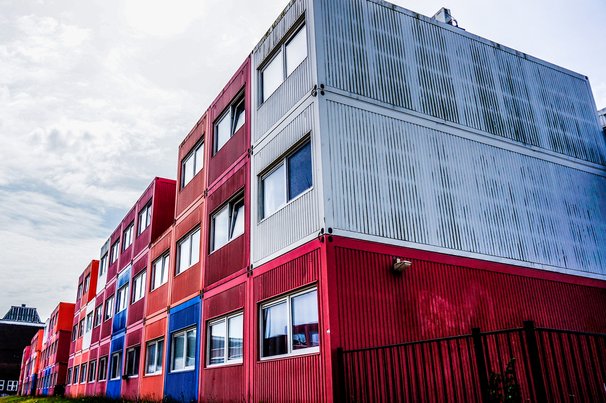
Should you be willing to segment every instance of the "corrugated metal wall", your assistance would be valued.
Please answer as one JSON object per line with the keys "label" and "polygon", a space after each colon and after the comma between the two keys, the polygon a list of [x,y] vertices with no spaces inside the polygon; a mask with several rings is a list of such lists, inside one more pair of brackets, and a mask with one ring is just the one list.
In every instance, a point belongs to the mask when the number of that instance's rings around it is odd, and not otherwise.
{"label": "corrugated metal wall", "polygon": [[312,152],[312,159],[314,187],[309,191],[287,205],[272,215],[259,222],[258,193],[259,183],[258,179],[260,174],[274,163],[299,141],[303,139],[309,134],[311,137],[312,149],[319,150],[318,140],[313,131],[315,117],[313,104],[311,104],[306,108],[267,142],[255,149],[253,156],[253,175],[251,181],[253,206],[251,210],[253,234],[253,251],[252,255],[253,263],[278,251],[312,234],[317,233],[322,226],[322,215],[320,211],[317,181],[320,176],[319,166],[317,162],[317,152]]}
{"label": "corrugated metal wall", "polygon": [[606,332],[606,318],[602,313],[606,300],[606,289],[465,267],[414,258],[402,248],[400,257],[412,261],[412,267],[400,275],[394,275],[391,269],[395,250],[382,251],[379,244],[365,243],[363,247],[347,245],[333,248],[336,274],[337,306],[331,306],[331,314],[336,314],[340,337],[340,345],[346,350],[468,334],[474,326],[486,331],[520,327],[523,320],[534,320],[538,326],[602,333]]}
{"label": "corrugated metal wall", "polygon": [[394,239],[569,269],[584,273],[606,274],[606,178],[598,175],[484,144],[387,116],[327,100],[328,137],[331,157],[330,161],[334,223],[328,225],[340,229]]}
{"label": "corrugated metal wall", "polygon": [[379,1],[357,0],[318,0],[324,31],[318,35],[320,39],[318,56],[320,76],[329,89],[334,88],[381,102],[480,130],[513,141],[600,164],[606,164],[606,143],[595,116],[595,105],[587,79],[582,76],[543,62],[460,30]]}
{"label": "corrugated metal wall", "polygon": [[[253,117],[254,121],[252,141],[254,145],[275,124],[284,117],[285,113],[293,107],[303,96],[311,91],[313,85],[310,56],[300,65],[295,70],[269,98],[261,106],[258,94],[259,69],[266,60],[283,41],[286,34],[297,24],[302,21],[303,16],[306,12],[309,0],[297,0],[292,2],[266,35],[255,48],[252,55],[253,61],[253,89],[252,93]],[[308,56],[311,52],[310,42],[308,39]],[[309,34],[309,25],[307,28]]]}

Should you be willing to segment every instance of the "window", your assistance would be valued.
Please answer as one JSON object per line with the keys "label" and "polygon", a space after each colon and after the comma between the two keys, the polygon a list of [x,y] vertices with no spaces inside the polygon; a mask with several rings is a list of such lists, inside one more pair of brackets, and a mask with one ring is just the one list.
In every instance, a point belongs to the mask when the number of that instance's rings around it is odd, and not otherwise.
{"label": "window", "polygon": [[153,290],[164,284],[168,281],[168,272],[169,256],[168,252],[162,256],[155,260],[152,264],[152,271],[151,290]]}
{"label": "window", "polygon": [[138,229],[137,234],[140,235],[151,223],[151,202],[150,202],[139,212],[138,217]]}
{"label": "window", "polygon": [[128,301],[128,283],[123,286],[119,288],[116,294],[116,313],[120,312],[126,309]]}
{"label": "window", "polygon": [[123,233],[123,240],[122,249],[123,251],[127,249],[132,243],[133,237],[134,223],[130,223]]}
{"label": "window", "polygon": [[78,335],[78,337],[82,337],[84,332],[85,323],[85,319],[82,319],[79,324]]}
{"label": "window", "polygon": [[182,171],[181,178],[181,188],[185,187],[197,174],[203,168],[204,158],[204,143],[200,141],[190,152],[183,160],[181,166]]}
{"label": "window", "polygon": [[70,367],[67,372],[66,384],[71,384],[72,374],[72,368]]}
{"label": "window", "polygon": [[89,365],[88,382],[93,382],[95,381],[96,369],[96,361],[91,361],[90,360]]}
{"label": "window", "polygon": [[227,108],[215,124],[214,129],[214,145],[213,154],[216,154],[229,140],[245,123],[245,107],[244,96],[241,95]]}
{"label": "window", "polygon": [[83,292],[83,284],[81,283],[78,285],[77,298],[78,299],[82,296]]}
{"label": "window", "polygon": [[99,381],[106,380],[107,376],[107,356],[106,356],[99,358],[98,378]]}
{"label": "window", "polygon": [[311,146],[311,142],[307,142],[282,160],[266,174],[261,176],[261,218],[267,217],[308,189],[312,187]]}
{"label": "window", "polygon": [[73,384],[77,384],[78,383],[79,365],[78,367],[77,365],[73,367],[73,378],[72,382]]}
{"label": "window", "polygon": [[92,330],[93,324],[93,312],[92,312],[88,314],[86,320],[86,333],[90,332]]}
{"label": "window", "polygon": [[5,381],[4,380],[0,380],[0,391],[3,391],[4,389],[4,385]]}
{"label": "window", "polygon": [[307,45],[306,28],[304,24],[285,43],[285,45],[281,45],[274,56],[261,71],[261,102],[265,102],[282,83],[307,57]]}
{"label": "window", "polygon": [[87,292],[89,290],[90,282],[90,275],[87,275],[85,278],[83,289],[84,292]]}
{"label": "window", "polygon": [[75,341],[77,337],[78,331],[78,326],[77,324],[73,326],[72,333],[72,341]]}
{"label": "window", "polygon": [[300,352],[308,352],[319,351],[319,335],[317,297],[317,290],[315,288],[275,300],[262,305],[260,318],[261,324],[261,357],[267,357],[294,354]]}
{"label": "window", "polygon": [[98,327],[101,324],[102,320],[102,305],[100,305],[95,308],[94,317],[94,327]]}
{"label": "window", "polygon": [[239,313],[209,322],[208,329],[208,341],[207,362],[208,366],[229,363],[237,363],[242,362],[243,354],[243,312]]}
{"label": "window", "polygon": [[18,385],[18,381],[16,380],[8,380],[7,383],[6,391],[9,392],[13,392],[17,391]]}
{"label": "window", "polygon": [[219,211],[212,216],[211,225],[211,252],[220,248],[240,235],[244,233],[244,199],[242,195],[222,207]]}
{"label": "window", "polygon": [[176,275],[186,270],[199,261],[200,247],[200,228],[197,228],[187,235],[178,242],[177,249],[177,268]]}
{"label": "window", "polygon": [[133,279],[132,295],[131,299],[131,303],[134,303],[140,300],[144,297],[146,284],[146,270],[144,269],[141,273],[137,274]]}
{"label": "window", "polygon": [[114,300],[114,296],[112,295],[107,299],[105,303],[105,307],[104,320],[106,320],[110,319],[113,315]]}
{"label": "window", "polygon": [[80,383],[85,383],[86,381],[87,369],[87,365],[88,364],[84,363],[81,365],[80,372]]}
{"label": "window", "polygon": [[108,255],[106,252],[101,259],[99,266],[98,275],[100,277],[105,274],[108,264]]}
{"label": "window", "polygon": [[171,344],[172,348],[171,355],[171,371],[192,370],[195,368],[196,342],[196,328],[192,328],[172,334],[172,340]]}
{"label": "window", "polygon": [[112,264],[118,259],[119,253],[119,239],[115,241],[111,248],[110,259],[110,264]]}
{"label": "window", "polygon": [[147,343],[146,354],[145,372],[147,375],[158,374],[162,373],[163,352],[164,344],[164,339],[158,339]]}
{"label": "window", "polygon": [[133,377],[138,375],[139,365],[140,346],[135,346],[137,347],[130,348],[126,350],[126,375]]}
{"label": "window", "polygon": [[120,373],[121,355],[121,351],[117,352],[116,352],[111,355],[110,370],[110,380],[112,380],[119,379],[121,374]]}

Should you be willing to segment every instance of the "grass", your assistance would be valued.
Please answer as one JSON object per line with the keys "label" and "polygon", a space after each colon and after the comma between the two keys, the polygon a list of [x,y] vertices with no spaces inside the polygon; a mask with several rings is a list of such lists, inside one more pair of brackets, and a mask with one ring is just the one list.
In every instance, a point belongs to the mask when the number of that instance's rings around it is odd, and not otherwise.
{"label": "grass", "polygon": [[0,403],[110,403],[108,402],[117,403],[121,401],[119,400],[111,399],[103,397],[91,397],[73,398],[69,398],[57,396],[48,397],[46,396],[9,396],[0,398]]}

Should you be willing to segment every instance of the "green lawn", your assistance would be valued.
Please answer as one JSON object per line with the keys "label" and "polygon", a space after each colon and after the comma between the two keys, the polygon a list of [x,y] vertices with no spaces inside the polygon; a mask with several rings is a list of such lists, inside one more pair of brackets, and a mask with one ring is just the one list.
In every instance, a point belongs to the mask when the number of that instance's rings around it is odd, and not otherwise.
{"label": "green lawn", "polygon": [[72,399],[61,397],[54,397],[32,396],[10,396],[6,397],[0,397],[0,403],[96,403],[119,402],[116,400],[108,399],[100,397],[91,397]]}

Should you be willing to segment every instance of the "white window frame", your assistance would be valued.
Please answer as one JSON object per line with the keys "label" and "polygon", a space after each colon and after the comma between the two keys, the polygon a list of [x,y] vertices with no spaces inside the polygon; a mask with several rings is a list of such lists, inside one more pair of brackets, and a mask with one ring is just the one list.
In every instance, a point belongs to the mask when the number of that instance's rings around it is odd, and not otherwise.
{"label": "white window frame", "polygon": [[[139,369],[140,359],[140,345],[135,345],[137,346],[130,347],[126,349],[125,368],[125,375],[129,377],[129,378],[133,378],[138,377],[140,368]],[[134,360],[132,369],[137,372],[129,373],[129,358],[133,356],[134,354]]]}
{"label": "white window frame", "polygon": [[[152,263],[152,278],[150,282],[150,291],[152,291],[167,283],[168,279],[169,268],[170,252],[166,251]],[[158,272],[158,268],[160,272],[160,283],[157,284]]]}
{"label": "white window frame", "polygon": [[[109,366],[109,380],[116,380],[120,379],[121,375],[121,366],[122,354],[122,350],[120,350],[115,352],[110,355]],[[113,368],[113,363],[114,357],[117,357],[117,371],[116,369],[117,374],[116,376],[112,376]]]}
{"label": "white window frame", "polygon": [[85,333],[89,333],[92,330],[93,326],[94,316],[94,312],[89,312],[91,313],[87,314],[86,321],[86,326]]}
{"label": "white window frame", "polygon": [[103,314],[104,316],[103,309],[103,304],[99,304],[101,305],[96,306],[94,312],[94,321],[93,328],[100,326],[103,321]]}
{"label": "white window frame", "polygon": [[[221,114],[218,119],[215,120],[213,134],[213,156],[217,154],[229,141],[240,128],[246,125],[246,106],[244,92],[241,92],[235,97],[230,104]],[[219,145],[219,136],[218,129],[220,124],[225,119],[229,119],[229,137],[223,144]],[[241,105],[243,106],[244,121],[242,125],[238,127],[236,127],[237,122],[235,113]]]}
{"label": "white window frame", "polygon": [[96,367],[97,361],[95,360],[91,360],[90,362],[89,360],[89,365],[87,379],[88,377],[88,383],[92,383],[96,381],[97,369],[97,365]]}
{"label": "white window frame", "polygon": [[107,270],[108,266],[109,257],[107,251],[101,258],[99,266],[98,274],[98,278],[99,277],[103,276]]}
{"label": "white window frame", "polygon": [[120,239],[118,238],[112,245],[110,251],[110,264],[111,264],[115,263],[118,259],[120,251]]}
{"label": "white window frame", "polygon": [[[208,321],[207,326],[207,340],[206,363],[207,367],[211,368],[235,364],[239,364],[243,363],[244,349],[244,311],[239,311],[228,315]],[[243,347],[242,357],[234,359],[229,359],[229,320],[237,317],[242,316],[243,326],[242,333]],[[222,363],[210,364],[211,354],[211,327],[224,322],[225,326],[224,353],[224,362]]]}
{"label": "white window frame", "polygon": [[8,392],[16,392],[18,388],[18,381],[16,380],[9,380],[7,381],[6,390]]}
{"label": "white window frame", "polygon": [[[313,146],[309,137],[306,137],[304,140],[298,143],[282,157],[275,162],[267,169],[258,176],[259,200],[259,223],[281,210],[286,206],[306,194],[314,188],[314,173],[313,169],[314,165],[313,158]],[[289,161],[292,156],[308,145],[310,146],[310,150],[312,182],[311,186],[299,194],[289,199]],[[277,207],[275,210],[265,215],[265,197],[264,180],[267,178],[282,166],[284,167],[284,186],[283,190],[285,202]]]}
{"label": "white window frame", "polygon": [[[165,345],[163,337],[150,341],[146,343],[145,356],[144,367],[145,365],[145,375],[158,375],[162,374],[163,370],[164,358],[164,347]],[[155,353],[154,356],[154,372],[148,372],[148,366],[149,368],[148,362],[149,358],[148,351],[149,347],[152,347],[153,345]],[[157,365],[158,359],[158,352],[161,356],[160,361],[160,365],[159,370]],[[162,342],[162,349],[159,348],[159,343]]]}
{"label": "white window frame", "polygon": [[[107,379],[107,374],[108,366],[107,364],[108,360],[108,356],[104,356],[99,358],[99,364],[97,370],[97,377],[98,381],[106,381]],[[101,362],[105,362],[103,366],[102,367]],[[104,369],[103,371],[102,373],[102,369]]]}
{"label": "white window frame", "polygon": [[146,274],[148,270],[144,269],[134,277],[132,281],[131,300],[131,305],[141,300],[145,296],[146,284]]}
{"label": "white window frame", "polygon": [[88,373],[87,369],[88,367],[87,363],[82,363],[80,367],[80,376],[79,383],[82,384],[83,384],[87,382]]}
{"label": "white window frame", "polygon": [[[194,355],[194,364],[190,366],[186,366],[187,353],[188,347],[188,340],[187,333],[191,331],[195,331],[196,341],[197,341],[198,334],[197,328],[194,326],[182,330],[176,331],[171,334],[171,344],[170,367],[170,372],[173,373],[191,371],[195,370],[196,366],[197,354]],[[184,355],[183,357],[184,367],[179,369],[174,369],[175,363],[175,353],[174,355],[175,338],[180,335],[184,335],[184,348],[183,346]]]}
{"label": "white window frame", "polygon": [[141,235],[151,224],[151,217],[152,201],[149,201],[140,211],[138,214],[137,227],[138,227],[137,232],[137,236]]}
{"label": "white window frame", "polygon": [[134,226],[134,221],[132,221],[123,232],[122,243],[122,251],[125,251],[128,247],[132,245],[133,240]]}
{"label": "white window frame", "polygon": [[[306,28],[306,24],[304,21],[294,29],[290,35],[278,46],[274,50],[271,55],[259,70],[259,105],[263,104],[270,98],[273,93],[275,93],[286,80],[297,68],[301,64],[309,57],[309,40]],[[292,41],[302,30],[305,30],[306,42],[306,55],[301,61],[299,65],[295,66],[289,74],[287,68],[287,47]],[[282,77],[280,84],[269,94],[265,94],[263,87],[264,73],[266,69],[276,58],[280,58]]]}
{"label": "white window frame", "polygon": [[115,295],[112,295],[106,299],[105,303],[104,314],[104,318],[103,320],[104,322],[112,318],[114,314]]}
{"label": "white window frame", "polygon": [[[317,286],[313,286],[270,300],[259,305],[258,327],[259,329],[259,356],[262,361],[300,355],[304,355],[316,353],[320,351],[320,346],[310,347],[297,350],[292,350],[292,299],[315,290],[318,297],[318,290]],[[263,316],[263,310],[266,308],[283,303],[286,302],[287,318],[287,353],[283,354],[267,356],[263,356],[263,343],[264,339]],[[318,332],[320,337],[320,328],[319,301],[316,299],[316,306],[318,310]]]}
{"label": "white window frame", "polygon": [[129,287],[128,283],[127,283],[117,289],[115,296],[116,296],[115,302],[116,308],[115,312],[116,314],[123,311],[128,307],[129,295],[128,290],[129,292]]}
{"label": "white window frame", "polygon": [[78,384],[79,382],[79,369],[80,369],[79,365],[75,365],[73,368],[73,373],[72,384]]}
{"label": "white window frame", "polygon": [[[176,265],[176,275],[182,273],[190,268],[195,264],[199,262],[200,258],[200,234],[201,228],[198,226],[180,239],[176,244],[177,248]],[[189,262],[186,268],[181,268],[181,252],[182,254],[181,245],[187,241],[185,240],[189,240]],[[198,255],[194,261],[193,253],[193,240],[196,233],[198,234]]]}
{"label": "white window frame", "polygon": [[[181,188],[185,188],[189,182],[191,182],[204,167],[204,141],[200,140],[190,151],[183,159],[181,163]],[[193,173],[192,177],[186,180],[186,166],[190,159],[193,159]],[[198,162],[198,155],[202,155],[201,156],[202,161]],[[201,154],[198,152],[201,151]]]}
{"label": "white window frame", "polygon": [[[246,207],[244,203],[244,194],[240,194],[224,204],[212,214],[210,222],[211,222],[210,247],[210,254],[228,244],[235,239],[244,234],[246,227],[246,213],[245,211]],[[215,245],[216,241],[216,224],[215,220],[226,208],[228,211],[228,229],[227,227],[228,238],[226,242],[218,247]],[[234,233],[235,226],[234,215],[236,207],[241,203],[244,215],[242,232]]]}

